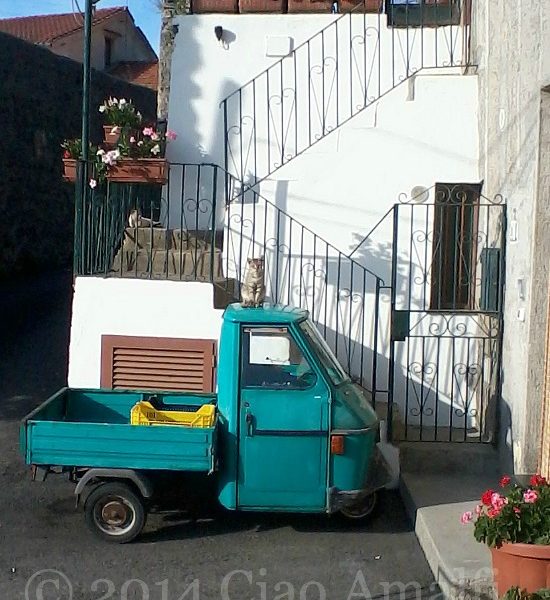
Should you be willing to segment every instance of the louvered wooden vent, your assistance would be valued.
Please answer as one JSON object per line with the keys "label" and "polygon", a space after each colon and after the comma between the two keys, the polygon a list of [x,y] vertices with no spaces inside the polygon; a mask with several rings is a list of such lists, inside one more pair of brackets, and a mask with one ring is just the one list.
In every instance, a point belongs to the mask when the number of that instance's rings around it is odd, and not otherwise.
{"label": "louvered wooden vent", "polygon": [[181,391],[185,390],[210,392],[214,391],[214,381],[216,341],[209,340],[145,337],[135,337],[104,335],[102,338],[101,387],[111,389],[155,390]]}

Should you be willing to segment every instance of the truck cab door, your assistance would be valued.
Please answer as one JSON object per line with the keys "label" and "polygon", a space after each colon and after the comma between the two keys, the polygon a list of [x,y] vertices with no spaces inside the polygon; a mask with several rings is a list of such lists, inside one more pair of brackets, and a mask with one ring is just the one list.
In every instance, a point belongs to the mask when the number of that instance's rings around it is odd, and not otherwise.
{"label": "truck cab door", "polygon": [[310,359],[301,339],[288,327],[244,326],[241,331],[241,362],[239,412],[239,451],[238,506],[243,509],[305,511],[323,511],[326,505],[329,414],[329,388]]}

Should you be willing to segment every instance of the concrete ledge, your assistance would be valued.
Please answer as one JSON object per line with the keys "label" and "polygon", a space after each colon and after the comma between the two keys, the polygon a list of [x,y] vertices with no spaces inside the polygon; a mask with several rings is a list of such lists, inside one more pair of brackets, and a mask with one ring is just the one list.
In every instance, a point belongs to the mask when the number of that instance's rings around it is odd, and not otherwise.
{"label": "concrete ledge", "polygon": [[[473,510],[482,492],[487,486],[486,478],[463,475],[453,475],[405,473],[401,477],[400,488],[407,511],[413,521],[417,537],[436,580],[440,587],[445,598],[452,599],[477,598],[493,600],[492,572],[490,552],[486,546],[475,541],[471,525],[461,525],[460,516],[467,510]],[[450,501],[458,498],[462,496],[461,501]]]}

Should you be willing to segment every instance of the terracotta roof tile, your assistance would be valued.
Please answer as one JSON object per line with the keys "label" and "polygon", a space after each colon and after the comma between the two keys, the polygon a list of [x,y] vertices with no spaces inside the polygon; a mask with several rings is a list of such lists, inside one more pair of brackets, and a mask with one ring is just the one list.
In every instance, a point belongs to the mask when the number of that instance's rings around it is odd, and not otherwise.
{"label": "terracotta roof tile", "polygon": [[144,86],[156,90],[158,85],[158,62],[148,62],[124,61],[116,64],[109,72],[112,75],[138,85]]}
{"label": "terracotta roof tile", "polygon": [[[80,14],[68,13],[63,14],[41,15],[25,17],[20,17],[5,19],[0,19],[0,31],[30,42],[38,44],[46,44],[58,38],[83,29],[83,18]],[[93,21],[94,26],[118,13],[128,10],[123,6],[95,10]]]}

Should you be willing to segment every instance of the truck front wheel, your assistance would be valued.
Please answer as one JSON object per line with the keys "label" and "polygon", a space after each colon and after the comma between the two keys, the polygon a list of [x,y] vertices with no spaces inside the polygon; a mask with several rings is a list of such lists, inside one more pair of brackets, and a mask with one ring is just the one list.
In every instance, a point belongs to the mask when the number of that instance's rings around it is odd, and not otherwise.
{"label": "truck front wheel", "polygon": [[86,523],[93,532],[102,539],[114,543],[127,543],[136,538],[142,530],[146,521],[146,510],[142,498],[127,484],[119,482],[108,482],[100,485],[92,491],[86,500],[84,509]]}
{"label": "truck front wheel", "polygon": [[376,492],[373,492],[357,501],[357,502],[344,508],[340,509],[340,514],[347,519],[355,521],[366,519],[371,516],[376,506],[377,496]]}

